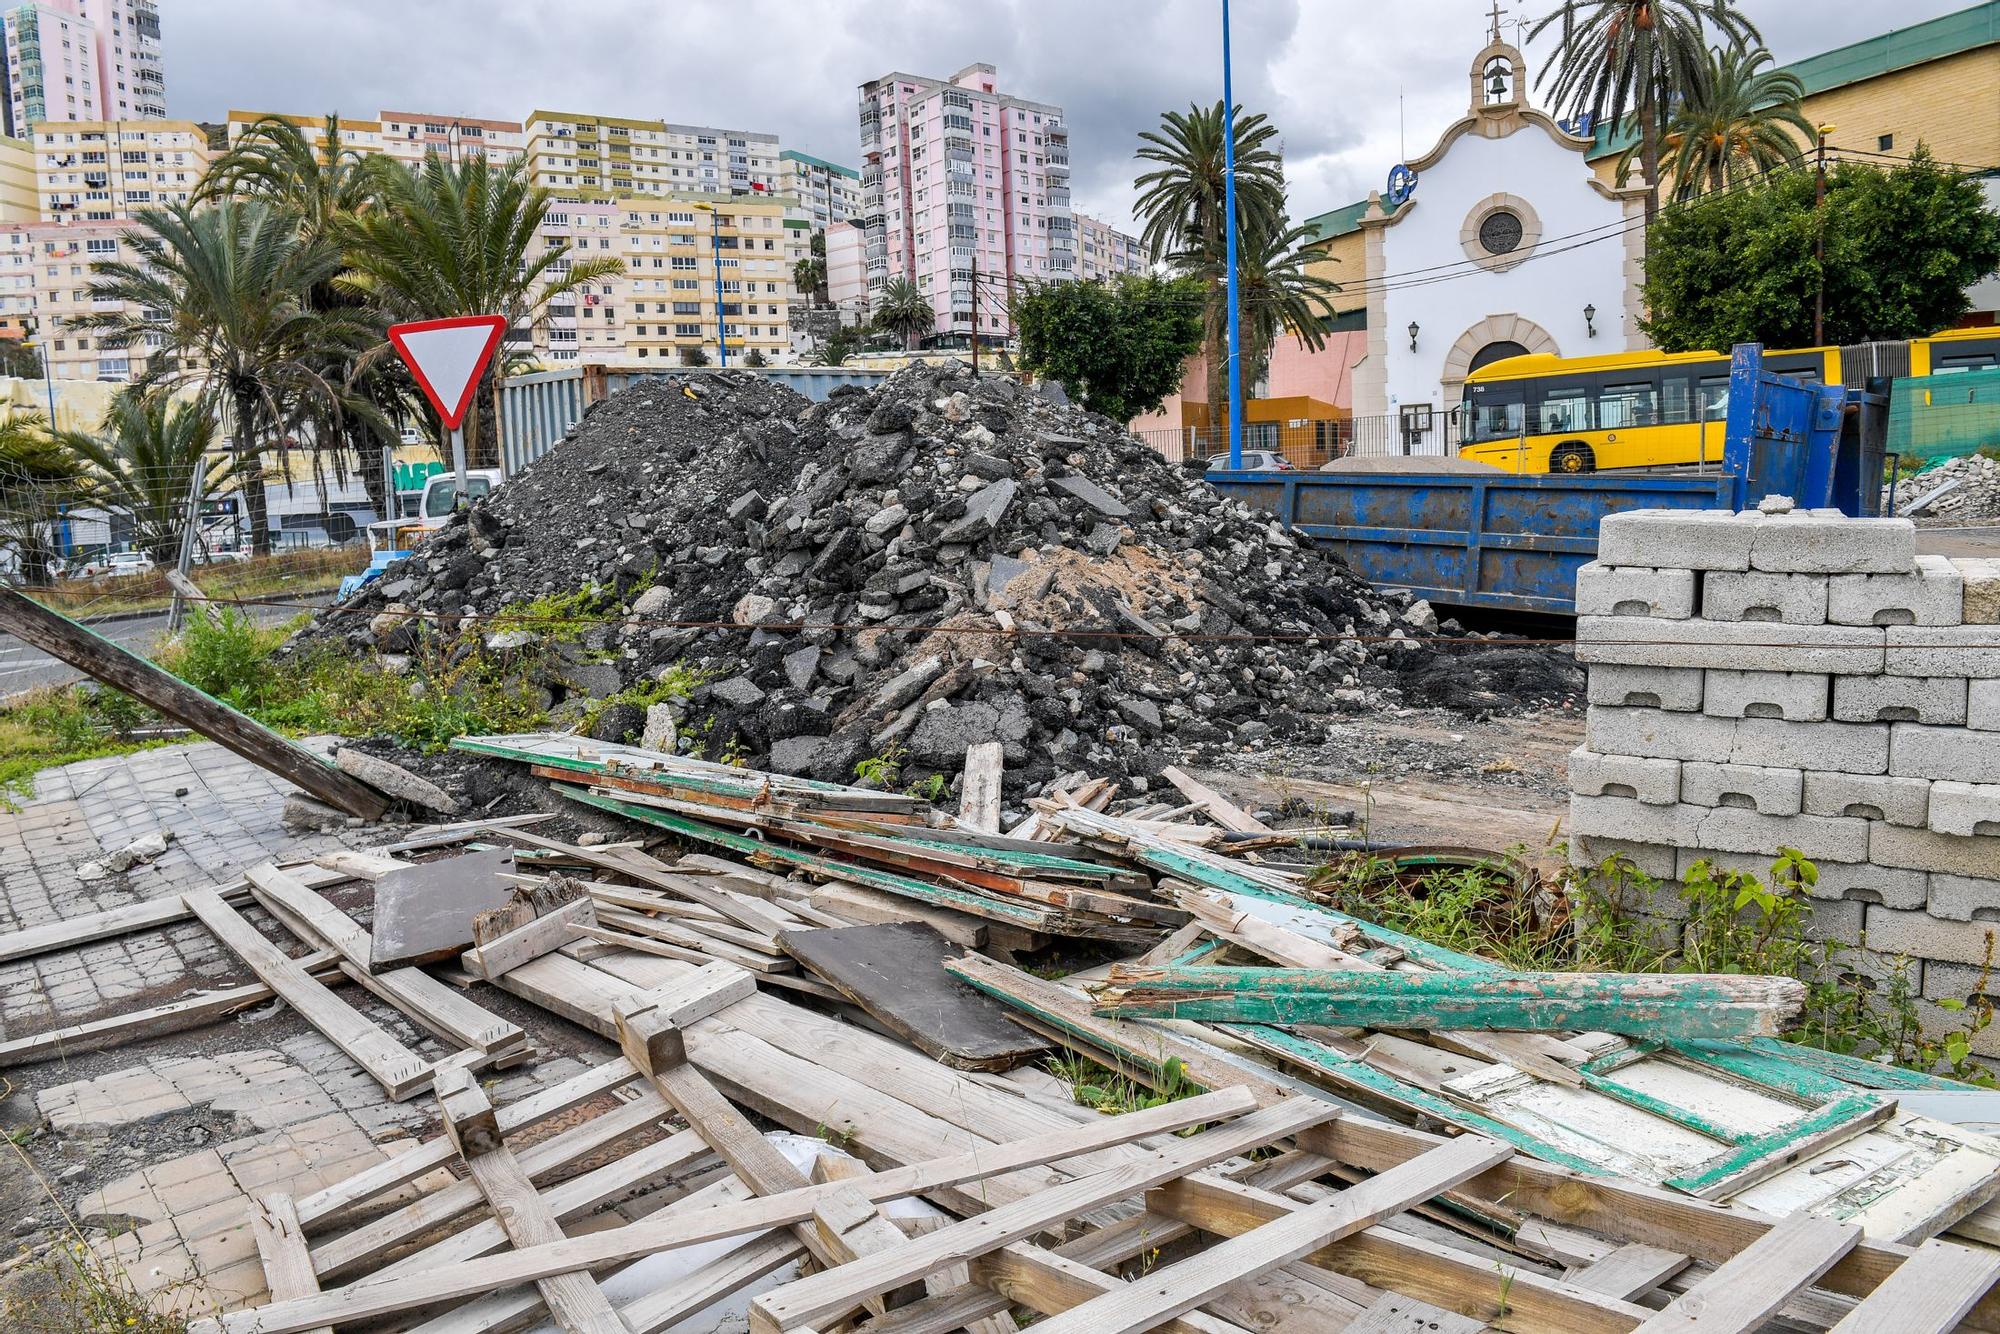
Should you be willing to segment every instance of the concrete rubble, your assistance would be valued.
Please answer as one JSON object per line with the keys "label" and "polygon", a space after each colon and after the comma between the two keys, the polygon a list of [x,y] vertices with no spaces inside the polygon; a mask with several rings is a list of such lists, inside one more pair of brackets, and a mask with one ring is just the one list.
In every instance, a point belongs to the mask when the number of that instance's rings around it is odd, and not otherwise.
{"label": "concrete rubble", "polygon": [[[1893,501],[1896,515],[1916,515],[1959,523],[2000,518],[2000,460],[1982,452],[1945,460],[1921,472],[1900,477],[1895,488]],[[1883,486],[1881,504],[1885,513],[1891,504],[1890,487]]]}
{"label": "concrete rubble", "polygon": [[[967,746],[993,740],[1005,746],[1010,796],[1042,791],[1065,771],[1156,775],[1183,747],[1259,743],[1314,731],[1331,718],[1411,701],[1489,713],[1560,702],[1580,689],[1580,674],[1560,651],[1495,651],[1446,622],[1419,600],[1373,591],[1332,558],[1167,462],[1112,423],[1004,378],[974,379],[964,365],[914,367],[869,392],[843,388],[818,405],[752,376],[668,377],[597,403],[564,444],[306,632],[303,643],[335,642],[356,653],[406,654],[425,634],[477,630],[503,609],[591,590],[603,620],[580,615],[568,631],[514,627],[488,633],[487,647],[519,654],[562,725],[589,717],[599,740],[674,739],[682,754],[734,754],[788,773],[846,782],[868,756],[893,756],[902,781],[955,777]],[[704,682],[664,717],[620,692],[686,668]]]}

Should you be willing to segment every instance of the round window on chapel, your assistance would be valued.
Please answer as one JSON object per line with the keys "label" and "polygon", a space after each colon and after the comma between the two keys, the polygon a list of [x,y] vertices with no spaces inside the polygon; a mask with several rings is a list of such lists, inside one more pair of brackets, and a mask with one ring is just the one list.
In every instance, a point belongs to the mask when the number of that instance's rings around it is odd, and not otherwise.
{"label": "round window on chapel", "polygon": [[1490,254],[1499,255],[1513,252],[1520,246],[1524,235],[1523,225],[1518,215],[1506,210],[1498,210],[1484,217],[1480,224],[1478,234],[1481,246]]}

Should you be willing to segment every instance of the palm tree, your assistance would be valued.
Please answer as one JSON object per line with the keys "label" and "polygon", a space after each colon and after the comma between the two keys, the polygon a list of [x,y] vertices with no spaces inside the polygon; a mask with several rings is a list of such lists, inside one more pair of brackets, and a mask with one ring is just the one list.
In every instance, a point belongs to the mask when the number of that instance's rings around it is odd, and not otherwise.
{"label": "palm tree", "polygon": [[1559,7],[1539,20],[1530,31],[1531,41],[1559,23],[1562,45],[1556,60],[1545,68],[1539,81],[1551,84],[1551,100],[1574,117],[1585,117],[1635,133],[1639,141],[1639,163],[1647,191],[1648,222],[1658,210],[1662,129],[1678,100],[1697,97],[1707,70],[1706,25],[1712,22],[1727,44],[1745,46],[1762,40],[1754,25],[1727,0],[1563,0]]}
{"label": "palm tree", "polygon": [[[1720,190],[1803,160],[1804,145],[1789,132],[1795,129],[1812,143],[1817,130],[1800,108],[1805,89],[1796,74],[1761,67],[1774,60],[1766,48],[1718,47],[1710,49],[1700,87],[1677,106],[1665,129],[1664,144],[1671,157],[1667,165],[1677,199],[1689,199],[1705,191]],[[1626,171],[1636,144],[1620,158],[1620,175]]]}
{"label": "palm tree", "polygon": [[270,538],[261,460],[281,434],[310,423],[315,436],[340,430],[346,414],[373,410],[356,400],[332,368],[367,345],[375,333],[361,311],[313,309],[309,294],[341,270],[341,255],[327,241],[307,242],[293,216],[264,202],[224,199],[198,210],[179,204],[139,211],[127,238],[136,258],[97,263],[90,290],[93,298],[118,302],[122,308],[86,316],[71,326],[101,330],[108,347],[146,343],[154,348],[140,383],[150,390],[194,386],[204,411],[229,413],[231,451],[245,491],[254,549],[267,552]]}
{"label": "palm tree", "polygon": [[363,153],[345,143],[337,114],[328,114],[315,141],[302,126],[283,116],[264,116],[252,124],[232,147],[210,165],[195,193],[196,202],[210,202],[227,197],[263,199],[290,211],[299,219],[301,233],[307,241],[335,238],[372,197],[372,182]]}
{"label": "palm tree", "polygon": [[23,581],[32,585],[46,585],[51,581],[52,534],[65,502],[79,499],[86,484],[80,462],[50,437],[45,416],[26,414],[0,422],[0,546],[13,548]]}
{"label": "palm tree", "polygon": [[793,263],[794,287],[817,304],[827,304],[829,299],[825,230],[821,229],[814,232],[809,243],[809,255]]}
{"label": "palm tree", "polygon": [[1243,320],[1241,342],[1245,380],[1261,379],[1268,366],[1271,349],[1280,335],[1288,332],[1310,351],[1320,351],[1327,341],[1323,321],[1333,315],[1330,297],[1340,289],[1336,282],[1310,270],[1309,265],[1324,261],[1322,256],[1303,248],[1316,234],[1308,227],[1286,227],[1278,232],[1245,237],[1239,253],[1239,286]]}
{"label": "palm tree", "polygon": [[[500,314],[512,329],[540,321],[550,299],[625,271],[621,261],[613,257],[572,258],[568,243],[556,243],[536,254],[537,232],[552,197],[549,191],[529,184],[520,163],[498,165],[479,155],[454,165],[433,153],[415,170],[387,158],[370,159],[376,205],[353,217],[347,229],[348,267],[335,284],[362,297],[392,319],[409,320],[480,314]],[[468,456],[487,465],[498,461],[498,387],[507,370],[530,359],[518,350],[484,373],[492,425],[488,442],[477,413],[468,421]]]}
{"label": "palm tree", "polygon": [[175,402],[165,393],[146,394],[129,387],[116,396],[98,432],[58,431],[54,440],[85,466],[87,482],[98,505],[128,515],[133,524],[133,542],[162,565],[175,559],[187,513],[190,487],[200,467],[200,499],[223,491],[234,476],[236,461],[226,455],[212,454],[215,416],[198,402]]}
{"label": "palm tree", "polygon": [[876,304],[874,320],[878,328],[904,340],[906,350],[914,350],[919,339],[935,331],[936,315],[930,300],[907,279],[892,279],[886,283]]}
{"label": "palm tree", "polygon": [[[1211,107],[1191,105],[1187,113],[1163,113],[1159,131],[1142,131],[1138,158],[1160,165],[1135,179],[1137,217],[1143,220],[1142,242],[1152,255],[1168,254],[1182,271],[1201,274],[1209,284],[1203,329],[1209,403],[1220,406],[1227,374],[1225,110],[1220,99]],[[1279,132],[1262,113],[1244,116],[1239,108],[1235,117],[1236,215],[1240,250],[1249,248],[1253,239],[1284,234],[1285,190],[1281,158],[1274,144]]]}

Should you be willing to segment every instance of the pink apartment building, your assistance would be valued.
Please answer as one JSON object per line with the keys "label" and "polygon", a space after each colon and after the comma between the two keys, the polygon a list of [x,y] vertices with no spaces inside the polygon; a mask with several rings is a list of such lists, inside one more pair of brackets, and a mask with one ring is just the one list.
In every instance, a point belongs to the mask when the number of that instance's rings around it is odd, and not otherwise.
{"label": "pink apartment building", "polygon": [[1,104],[7,134],[25,139],[43,121],[114,121],[166,117],[158,8],[154,0],[32,0],[6,9],[0,28],[4,28],[6,98]]}
{"label": "pink apartment building", "polygon": [[974,63],[945,81],[895,71],[860,86],[860,108],[865,271],[872,304],[891,279],[907,279],[931,300],[940,335],[1002,337],[1011,334],[1007,297],[1024,283],[1077,277],[1076,224],[1070,201],[1069,144],[1062,108],[999,93],[994,65]]}

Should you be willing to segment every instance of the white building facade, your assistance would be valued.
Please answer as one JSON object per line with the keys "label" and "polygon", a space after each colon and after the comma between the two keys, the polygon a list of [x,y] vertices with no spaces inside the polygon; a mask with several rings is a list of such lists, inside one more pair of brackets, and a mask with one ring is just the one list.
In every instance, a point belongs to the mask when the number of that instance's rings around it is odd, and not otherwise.
{"label": "white building facade", "polygon": [[1392,201],[1373,193],[1359,220],[1365,238],[1368,352],[1353,374],[1355,415],[1393,417],[1412,453],[1448,453],[1455,438],[1447,423],[1469,371],[1505,357],[1527,354],[1602,355],[1649,346],[1637,323],[1644,238],[1644,191],[1606,187],[1593,173],[1584,155],[1591,145],[1526,103],[1526,65],[1518,48],[1496,40],[1480,52],[1471,69],[1472,104],[1429,152],[1405,164],[1417,178],[1405,197]]}

